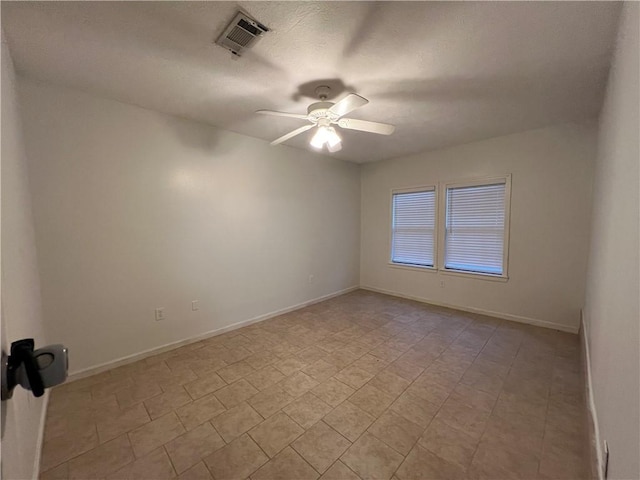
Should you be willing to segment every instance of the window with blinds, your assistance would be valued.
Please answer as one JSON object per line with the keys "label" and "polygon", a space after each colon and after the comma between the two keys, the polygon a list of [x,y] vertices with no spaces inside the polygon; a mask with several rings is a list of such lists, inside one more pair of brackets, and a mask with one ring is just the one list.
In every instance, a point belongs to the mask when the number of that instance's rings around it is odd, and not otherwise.
{"label": "window with blinds", "polygon": [[451,187],[446,188],[445,242],[444,265],[446,269],[487,274],[504,275],[504,260],[506,188],[506,184],[503,182],[494,184],[469,186]]}
{"label": "window with blinds", "polygon": [[408,265],[434,267],[434,252],[435,210],[435,187],[427,190],[406,192],[397,192],[392,195],[392,241],[391,262]]}

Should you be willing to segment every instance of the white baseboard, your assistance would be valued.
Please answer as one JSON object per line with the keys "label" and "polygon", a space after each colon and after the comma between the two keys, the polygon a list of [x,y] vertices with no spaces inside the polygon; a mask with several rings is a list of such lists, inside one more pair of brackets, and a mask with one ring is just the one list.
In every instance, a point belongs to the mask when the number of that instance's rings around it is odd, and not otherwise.
{"label": "white baseboard", "polygon": [[563,331],[576,334],[578,333],[579,327],[573,327],[528,317],[476,308],[462,305],[456,305],[439,302],[427,298],[414,296],[370,286],[360,285],[361,289],[389,295],[407,299],[429,304],[436,306],[448,308],[495,317],[520,323],[523,323],[541,327]]}
{"label": "white baseboard", "polygon": [[32,468],[33,476],[33,480],[38,480],[40,473],[40,463],[44,438],[44,434],[49,400],[50,390],[45,390],[42,403],[42,410],[40,416],[40,424],[38,430],[38,434],[35,455],[33,469]]}
{"label": "white baseboard", "polygon": [[603,480],[603,463],[599,427],[595,402],[593,391],[590,355],[587,326],[581,309],[581,328],[580,333],[584,356],[585,363],[584,367],[586,371],[586,398],[588,411],[593,428],[593,438],[591,439],[593,443],[590,447],[596,451],[596,467],[599,480]]}
{"label": "white baseboard", "polygon": [[174,342],[123,357],[91,367],[76,371],[69,374],[68,382],[76,380],[100,373],[113,368],[124,365],[186,345],[193,343],[256,323],[315,304],[353,291],[359,289],[357,285],[319,297],[288,307],[261,315],[232,324],[228,326],[209,331],[199,335]]}

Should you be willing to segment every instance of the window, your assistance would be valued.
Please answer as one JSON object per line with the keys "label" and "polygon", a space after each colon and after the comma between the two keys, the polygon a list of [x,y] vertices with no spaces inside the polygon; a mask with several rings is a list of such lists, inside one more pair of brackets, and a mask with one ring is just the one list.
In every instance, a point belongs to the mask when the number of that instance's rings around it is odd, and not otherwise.
{"label": "window", "polygon": [[392,263],[426,267],[434,267],[435,223],[435,187],[409,191],[397,191],[392,193],[392,238],[391,259]]}
{"label": "window", "polygon": [[506,259],[509,183],[509,176],[496,181],[485,183],[465,184],[446,186],[445,237],[444,266],[445,270],[451,270],[500,276],[506,276]]}

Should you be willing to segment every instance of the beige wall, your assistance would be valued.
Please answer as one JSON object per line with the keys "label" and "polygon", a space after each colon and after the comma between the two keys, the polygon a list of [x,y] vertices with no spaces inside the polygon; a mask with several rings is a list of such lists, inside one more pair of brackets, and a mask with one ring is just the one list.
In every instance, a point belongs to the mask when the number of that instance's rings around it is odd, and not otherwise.
{"label": "beige wall", "polygon": [[585,311],[591,364],[591,377],[599,437],[599,449],[607,440],[610,450],[609,479],[640,479],[640,372],[639,249],[639,204],[640,122],[639,39],[640,7],[639,3],[627,2],[623,9],[617,46],[600,121],[599,150],[594,183],[594,204]]}
{"label": "beige wall", "polygon": [[[34,338],[37,346],[42,346],[45,342],[41,312],[40,289],[26,160],[19,112],[16,99],[14,71],[9,51],[2,33],[1,152],[1,252],[2,294],[1,316],[2,330],[2,350],[8,353],[11,342],[24,338]],[[2,478],[11,479],[37,478],[40,445],[46,401],[45,397],[35,398],[31,393],[17,386],[11,400],[2,403]]]}
{"label": "beige wall", "polygon": [[[201,124],[25,79],[19,82],[30,165],[37,241],[42,277],[43,310],[50,340],[66,342],[70,351],[70,367],[73,372],[209,332],[358,285],[360,200],[359,166],[282,146],[270,147],[268,143]],[[154,318],[154,308],[164,306],[166,319],[158,322]],[[191,311],[191,301],[198,299],[200,311]]]}
{"label": "beige wall", "polygon": [[[361,285],[441,304],[488,313],[515,320],[546,325],[577,333],[580,309],[583,305],[590,216],[592,174],[595,152],[595,125],[566,124],[512,135],[397,159],[363,165],[361,179],[362,203],[361,236]],[[511,218],[508,281],[502,282],[389,266],[390,244],[390,189],[425,185],[442,182],[497,176],[512,173]]]}

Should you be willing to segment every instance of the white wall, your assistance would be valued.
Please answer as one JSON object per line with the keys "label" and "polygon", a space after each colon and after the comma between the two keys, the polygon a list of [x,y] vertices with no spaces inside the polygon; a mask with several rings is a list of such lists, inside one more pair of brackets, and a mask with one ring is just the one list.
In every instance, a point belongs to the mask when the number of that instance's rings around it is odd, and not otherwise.
{"label": "white wall", "polygon": [[[74,91],[23,79],[19,83],[27,144],[42,281],[43,308],[50,341],[63,342],[70,348],[70,370],[77,371],[224,327],[358,285],[360,196],[359,166],[286,147],[270,147],[268,143],[201,124]],[[166,320],[155,322],[154,308],[165,307]],[[191,300],[200,301],[200,311],[191,312]]]}
{"label": "white wall", "polygon": [[597,415],[597,423],[601,442],[608,441],[610,452],[609,479],[640,479],[640,316],[638,295],[640,290],[639,273],[639,204],[640,122],[639,39],[640,4],[626,1],[622,14],[617,46],[600,120],[599,147],[594,186],[594,202],[585,312],[591,362],[591,377]]}
{"label": "white wall", "polygon": [[[492,139],[362,166],[361,285],[425,300],[434,303],[487,312],[510,319],[546,325],[576,332],[579,324],[579,311],[583,304],[590,214],[592,174],[595,152],[595,124],[567,124]],[[509,281],[502,282],[389,266],[391,189],[509,174],[512,178],[510,245],[508,270]]]}
{"label": "white wall", "polygon": [[[11,342],[24,338],[34,338],[37,346],[45,344],[41,311],[40,290],[26,160],[21,128],[20,116],[16,99],[14,70],[9,51],[2,32],[1,123],[1,217],[2,222],[1,247],[2,303],[1,307],[2,339],[2,350],[8,353]],[[46,401],[44,396],[36,399],[31,393],[17,386],[11,400],[2,403],[2,478],[13,479],[37,478],[41,429],[43,424]]]}

